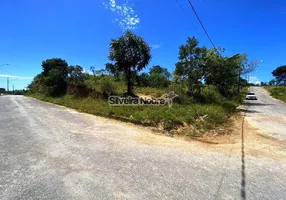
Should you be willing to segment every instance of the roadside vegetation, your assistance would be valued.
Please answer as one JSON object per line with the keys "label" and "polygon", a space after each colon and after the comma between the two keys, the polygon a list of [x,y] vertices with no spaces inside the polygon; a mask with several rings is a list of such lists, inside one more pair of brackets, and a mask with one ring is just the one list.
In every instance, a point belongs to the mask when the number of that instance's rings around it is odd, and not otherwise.
{"label": "roadside vegetation", "polygon": [[276,69],[272,71],[272,74],[275,78],[268,82],[261,82],[261,86],[265,86],[263,87],[268,90],[271,96],[282,101],[286,102],[286,65],[278,67]]}
{"label": "roadside vegetation", "polygon": [[286,90],[284,86],[265,86],[264,88],[268,90],[271,96],[275,98],[285,102],[286,104]]}
{"label": "roadside vegetation", "polygon": [[[173,72],[169,72],[167,68],[157,65],[146,69],[152,57],[149,45],[140,37],[129,31],[117,39],[112,39],[110,44],[109,55],[110,62],[103,68],[90,67],[90,73],[85,73],[80,65],[71,66],[64,60],[60,58],[51,58],[42,62],[42,73],[36,76],[30,86],[27,94],[35,98],[76,109],[83,112],[149,126],[153,126],[174,134],[179,134],[190,137],[196,137],[229,121],[230,116],[235,112],[237,106],[242,102],[247,91],[247,81],[241,78],[241,76],[254,70],[258,63],[256,60],[249,61],[246,54],[238,54],[231,56],[223,56],[224,49],[208,49],[203,46],[199,46],[198,40],[194,37],[187,39],[186,43],[179,47],[178,61]],[[115,95],[122,97],[156,98],[173,91],[179,96],[174,99],[172,106],[110,106],[107,101],[108,97]]]}

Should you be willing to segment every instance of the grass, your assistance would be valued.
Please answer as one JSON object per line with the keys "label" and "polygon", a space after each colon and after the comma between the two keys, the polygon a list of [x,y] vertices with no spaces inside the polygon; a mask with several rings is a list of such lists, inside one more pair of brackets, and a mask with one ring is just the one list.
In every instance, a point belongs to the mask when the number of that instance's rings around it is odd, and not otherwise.
{"label": "grass", "polygon": [[149,126],[157,127],[174,134],[178,133],[177,130],[182,127],[193,127],[188,132],[184,132],[184,136],[195,137],[206,131],[214,128],[225,123],[227,120],[230,114],[234,112],[236,107],[238,104],[233,101],[225,101],[221,104],[199,104],[183,105],[175,104],[171,107],[165,106],[129,106],[113,107],[108,104],[106,100],[90,98],[75,98],[69,95],[59,98],[49,97],[33,93],[28,95],[37,99],[72,108],[78,110],[78,111],[119,120]]}
{"label": "grass", "polygon": [[265,86],[264,88],[269,91],[270,95],[275,98],[280,100],[286,103],[286,87],[282,86]]}

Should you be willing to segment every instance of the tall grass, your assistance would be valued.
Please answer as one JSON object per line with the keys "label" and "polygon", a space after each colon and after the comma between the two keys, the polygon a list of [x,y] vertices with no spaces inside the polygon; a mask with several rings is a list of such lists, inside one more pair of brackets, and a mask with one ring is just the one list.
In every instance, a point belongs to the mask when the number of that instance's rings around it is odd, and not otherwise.
{"label": "tall grass", "polygon": [[68,95],[59,98],[55,98],[35,93],[27,94],[30,96],[41,100],[68,107],[78,110],[78,111],[100,116],[112,118],[119,120],[126,121],[138,124],[151,126],[160,128],[169,132],[178,133],[179,128],[192,127],[192,132],[188,131],[184,134],[192,137],[197,136],[198,132],[203,132],[207,130],[212,129],[220,125],[225,123],[230,115],[235,112],[237,106],[243,101],[244,97],[247,92],[247,88],[243,89],[240,96],[232,99],[225,99],[213,86],[206,86],[202,88],[200,97],[196,101],[186,94],[186,88],[175,85],[171,85],[167,88],[160,89],[156,88],[142,87],[137,88],[136,93],[139,94],[149,95],[155,97],[159,97],[166,93],[173,91],[180,96],[174,100],[174,103],[171,107],[167,106],[121,106],[113,107],[108,104],[107,97],[111,95],[123,94],[126,88],[124,84],[120,82],[115,82],[107,78],[105,79],[91,79],[86,82],[87,87],[92,93],[86,98],[78,98],[73,95]]}
{"label": "tall grass", "polygon": [[275,98],[285,102],[286,104],[286,87],[284,86],[265,86],[264,88],[269,91],[270,95]]}
{"label": "tall grass", "polygon": [[45,96],[38,94],[29,94],[29,96],[45,101],[75,109],[79,111],[95,115],[112,118],[137,124],[152,126],[157,127],[162,126],[164,130],[171,131],[183,126],[189,125],[194,126],[202,130],[208,130],[224,123],[229,113],[229,109],[225,109],[224,105],[218,104],[219,105],[209,104],[203,105],[199,104],[183,105],[175,104],[171,107],[165,106],[122,106],[114,107],[110,106],[106,100],[90,98],[75,98],[69,95],[59,98],[54,98]]}

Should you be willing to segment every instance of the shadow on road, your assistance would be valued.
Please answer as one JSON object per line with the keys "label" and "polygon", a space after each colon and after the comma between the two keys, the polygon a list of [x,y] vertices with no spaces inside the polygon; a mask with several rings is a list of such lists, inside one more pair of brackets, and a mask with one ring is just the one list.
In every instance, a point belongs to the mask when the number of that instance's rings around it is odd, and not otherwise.
{"label": "shadow on road", "polygon": [[249,106],[267,106],[272,105],[274,104],[269,104],[254,102],[244,102],[243,106],[244,105]]}
{"label": "shadow on road", "polygon": [[254,110],[250,110],[242,108],[239,108],[235,110],[239,112],[252,113],[261,113],[259,112]]}
{"label": "shadow on road", "polygon": [[[244,143],[244,123],[245,117],[247,112],[252,112],[247,108],[245,109],[239,109],[245,112],[244,113],[242,120],[241,129],[241,186],[240,190],[241,198],[242,200],[246,200],[246,177],[245,168],[246,170],[245,161]],[[226,175],[227,175],[226,171],[224,171],[219,182],[217,191],[215,195],[214,194],[214,199],[221,199],[222,186]],[[227,168],[229,164],[229,158],[228,161],[226,165]],[[229,157],[230,159],[230,156]]]}

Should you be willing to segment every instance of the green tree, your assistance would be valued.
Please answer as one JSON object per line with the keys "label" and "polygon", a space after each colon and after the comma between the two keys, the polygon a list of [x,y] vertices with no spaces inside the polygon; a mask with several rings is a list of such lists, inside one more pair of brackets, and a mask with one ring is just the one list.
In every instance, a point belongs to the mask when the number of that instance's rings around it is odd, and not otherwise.
{"label": "green tree", "polygon": [[235,86],[239,86],[241,82],[242,65],[244,60],[243,58],[244,56],[240,54],[237,54],[233,56],[229,57],[223,57],[219,55],[215,49],[213,49],[208,52],[206,62],[207,69],[206,70],[206,75],[205,80],[206,84],[213,85],[214,85],[221,94],[225,96],[230,97],[237,93],[235,91]]}
{"label": "green tree", "polygon": [[60,58],[51,58],[53,59],[48,59],[42,62],[42,66],[43,72],[42,71],[43,76],[48,76],[50,71],[52,70],[56,70],[62,75],[66,77],[68,73],[68,63],[64,60]]}
{"label": "green tree", "polygon": [[40,90],[42,85],[43,85],[44,82],[44,78],[42,74],[39,74],[35,76],[32,82],[28,85],[28,89],[34,92],[41,92]]}
{"label": "green tree", "polygon": [[[248,55],[246,54],[238,54],[240,58],[239,59],[240,66],[239,77],[243,75],[246,75],[252,72],[257,68],[259,63],[261,63],[262,62],[256,59],[250,60],[247,59]],[[243,85],[238,84],[238,95],[240,92],[240,87]]]}
{"label": "green tree", "polygon": [[151,87],[158,88],[168,87],[170,85],[170,81],[169,80],[171,76],[171,75],[167,69],[162,67],[158,65],[154,66],[149,70],[150,77],[149,75],[149,82]]}
{"label": "green tree", "polygon": [[136,75],[135,79],[138,86],[146,87],[150,86],[150,76],[146,73],[143,73]]}
{"label": "green tree", "polygon": [[149,78],[149,83],[151,87],[156,88],[165,88],[169,86],[171,82],[164,76],[160,74],[155,73],[155,74],[150,75]]}
{"label": "green tree", "polygon": [[53,59],[48,59],[42,62],[42,70],[43,68],[42,75],[44,80],[42,85],[47,95],[56,96],[63,95],[66,93],[67,85],[66,79],[68,74],[68,65],[66,61],[59,58],[51,58]]}
{"label": "green tree", "polygon": [[187,80],[188,84],[188,94],[194,97],[197,96],[200,92],[202,86],[202,82],[204,78],[205,72],[205,59],[208,51],[206,47],[198,47],[199,41],[194,37],[187,39],[187,43],[185,45],[181,45],[179,48],[179,61],[180,62],[176,63],[176,68],[174,74],[176,77],[180,77],[180,79],[185,80],[183,79]]}
{"label": "green tree", "polygon": [[87,78],[87,73],[86,75],[83,71],[83,68],[81,66],[77,65],[73,66],[69,66],[68,69],[68,83],[74,85],[79,85],[83,84],[85,79]]}
{"label": "green tree", "polygon": [[282,66],[281,66],[272,71],[272,74],[276,79],[278,83],[279,84],[283,84],[283,82],[286,87],[286,65]]}
{"label": "green tree", "polygon": [[109,74],[114,76],[115,80],[115,81],[119,81],[120,80],[120,76],[121,72],[118,70],[118,66],[117,66],[114,64],[110,63],[106,63],[105,68],[105,69]]}
{"label": "green tree", "polygon": [[271,79],[273,80],[269,81],[268,85],[273,86],[275,86],[277,81],[275,80],[277,79]]}
{"label": "green tree", "polygon": [[96,75],[95,72],[96,71],[94,66],[91,66],[90,69],[90,70],[92,73],[94,77]]}
{"label": "green tree", "polygon": [[68,69],[67,83],[68,83],[67,89],[67,93],[76,97],[86,97],[88,94],[88,90],[85,84],[85,80],[87,79],[89,75],[86,73],[84,73],[83,69],[81,66],[77,65],[73,66],[69,66]]}
{"label": "green tree", "polygon": [[267,86],[267,82],[263,82],[263,81],[259,84],[262,86]]}
{"label": "green tree", "polygon": [[248,54],[241,54],[241,67],[242,65],[241,75],[243,75],[248,74],[252,72],[258,67],[259,63],[260,63],[262,62],[256,59],[250,60],[248,60],[247,55]]}
{"label": "green tree", "polygon": [[169,80],[171,78],[171,74],[168,70],[167,68],[164,68],[159,65],[157,65],[153,66],[149,71],[150,76],[151,75],[155,74],[159,74],[163,76],[167,79]]}
{"label": "green tree", "polygon": [[95,73],[96,76],[104,76],[105,70],[106,69],[98,69],[100,70],[96,70]]}
{"label": "green tree", "polygon": [[126,78],[127,84],[127,92],[129,95],[133,95],[132,87],[133,85],[134,75],[148,65],[151,58],[150,50],[150,46],[140,37],[136,35],[130,31],[127,31],[124,35],[117,39],[112,39],[110,46],[109,60],[114,61],[118,71],[123,72]]}

